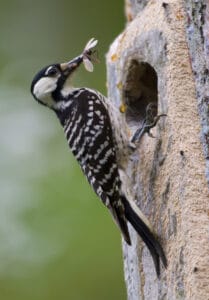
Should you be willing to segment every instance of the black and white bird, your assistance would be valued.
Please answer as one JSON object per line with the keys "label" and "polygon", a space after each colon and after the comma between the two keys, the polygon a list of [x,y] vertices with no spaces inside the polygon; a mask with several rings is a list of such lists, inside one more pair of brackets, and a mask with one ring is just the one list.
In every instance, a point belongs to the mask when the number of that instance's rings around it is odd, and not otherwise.
{"label": "black and white bird", "polygon": [[82,54],[67,63],[55,64],[50,65],[42,69],[34,78],[31,85],[31,92],[37,101],[54,111],[64,129],[65,135],[70,148],[80,165],[82,170],[95,192],[109,210],[120,229],[124,239],[131,246],[131,241],[127,224],[129,222],[133,226],[147,246],[152,256],[158,277],[160,274],[160,259],[165,267],[167,266],[166,258],[163,250],[157,239],[155,234],[148,221],[139,209],[133,200],[129,199],[123,186],[120,173],[129,158],[130,152],[129,142],[122,118],[118,109],[116,109],[112,102],[97,91],[86,88],[73,88],[71,81],[72,75],[82,62],[88,71],[93,71],[94,51],[97,41],[92,38],[86,46]]}

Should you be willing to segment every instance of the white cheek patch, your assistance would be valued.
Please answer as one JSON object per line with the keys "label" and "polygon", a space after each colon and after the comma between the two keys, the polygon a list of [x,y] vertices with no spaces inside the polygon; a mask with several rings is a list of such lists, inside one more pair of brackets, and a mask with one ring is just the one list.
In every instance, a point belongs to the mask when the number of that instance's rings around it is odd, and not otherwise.
{"label": "white cheek patch", "polygon": [[47,77],[43,77],[35,84],[33,92],[37,99],[41,101],[48,106],[53,106],[54,102],[51,96],[51,93],[56,89],[57,85],[57,78]]}

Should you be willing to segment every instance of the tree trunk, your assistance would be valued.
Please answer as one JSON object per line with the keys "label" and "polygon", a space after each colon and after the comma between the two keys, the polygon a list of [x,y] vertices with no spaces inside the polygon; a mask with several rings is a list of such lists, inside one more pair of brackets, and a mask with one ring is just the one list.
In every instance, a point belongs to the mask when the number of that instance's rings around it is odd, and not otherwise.
{"label": "tree trunk", "polygon": [[160,1],[126,0],[126,12],[128,23],[123,33],[119,35],[111,46],[107,58],[108,80],[108,89],[109,97],[119,108],[124,102],[127,108],[125,114],[121,114],[126,120],[132,133],[143,121],[147,104],[151,102],[158,103],[158,114],[166,113],[167,117],[161,119],[152,132],[155,138],[144,135],[137,151],[127,164],[127,172],[131,180],[129,188],[134,194],[136,202],[151,222],[157,233],[166,253],[168,261],[167,271],[161,267],[161,278],[157,279],[152,260],[148,251],[134,230],[130,227],[132,242],[131,248],[123,242],[125,280],[127,287],[128,299],[132,300],[141,299],[187,299],[202,300],[209,299],[209,195],[207,178],[209,182],[209,55],[209,2],[190,0],[185,1],[175,0]]}

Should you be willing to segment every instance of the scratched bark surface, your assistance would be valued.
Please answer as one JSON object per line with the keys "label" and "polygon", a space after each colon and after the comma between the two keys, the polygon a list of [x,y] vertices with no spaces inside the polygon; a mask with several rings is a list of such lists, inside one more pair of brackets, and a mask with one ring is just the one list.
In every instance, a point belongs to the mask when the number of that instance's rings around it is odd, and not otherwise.
{"label": "scratched bark surface", "polygon": [[[121,113],[121,117],[126,118],[132,133],[134,127],[142,121],[144,113],[145,104],[154,101],[158,103],[158,113],[166,113],[167,117],[160,120],[159,124],[152,131],[156,138],[144,136],[137,151],[130,159],[126,172],[131,181],[129,188],[133,193],[137,203],[153,225],[159,236],[168,258],[168,270],[161,269],[161,278],[157,280],[152,260],[147,249],[131,227],[132,248],[123,243],[125,282],[126,280],[128,300],[149,299],[191,299],[198,300],[209,299],[209,193],[206,179],[208,175],[208,102],[209,95],[208,82],[208,16],[207,7],[203,1],[182,1],[178,0],[156,1],[142,1],[126,0],[126,13],[128,21],[126,28],[116,39],[111,46],[107,58],[108,82],[108,90],[109,96],[118,108],[124,101],[128,107],[126,115]],[[157,93],[154,86],[155,78],[153,68],[157,77]]]}
{"label": "scratched bark surface", "polygon": [[194,1],[189,0],[184,2],[185,8],[187,15],[186,29],[188,45],[190,53],[191,62],[196,88],[196,94],[201,121],[201,137],[205,156],[206,160],[206,175],[209,184],[209,1]]}

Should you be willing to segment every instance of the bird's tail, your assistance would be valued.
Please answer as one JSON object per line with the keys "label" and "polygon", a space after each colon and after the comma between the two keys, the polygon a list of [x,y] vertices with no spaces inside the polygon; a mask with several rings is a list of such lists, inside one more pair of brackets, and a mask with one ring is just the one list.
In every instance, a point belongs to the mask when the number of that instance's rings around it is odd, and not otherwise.
{"label": "bird's tail", "polygon": [[167,267],[167,260],[164,252],[162,247],[156,237],[148,223],[148,220],[145,220],[145,218],[137,206],[133,201],[129,202],[127,200],[124,195],[123,197],[123,201],[125,210],[125,215],[127,219],[138,233],[148,248],[152,256],[154,263],[156,271],[158,278],[160,275],[160,260],[161,260],[165,268]]}

